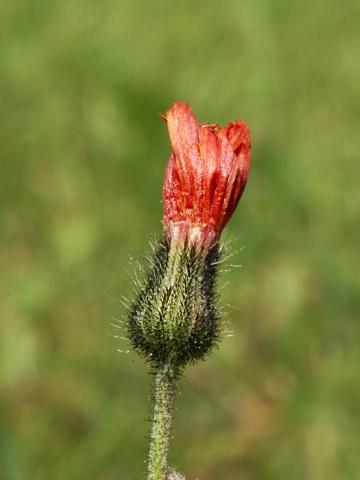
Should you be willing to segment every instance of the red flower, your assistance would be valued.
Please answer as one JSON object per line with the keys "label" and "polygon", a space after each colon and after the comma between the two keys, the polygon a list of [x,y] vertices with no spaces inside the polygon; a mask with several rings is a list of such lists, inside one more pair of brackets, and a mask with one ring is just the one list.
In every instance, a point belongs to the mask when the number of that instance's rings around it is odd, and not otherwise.
{"label": "red flower", "polygon": [[163,192],[164,200],[164,214],[163,221],[166,234],[173,240],[188,240],[193,244],[209,247],[217,240],[234,211],[245,187],[249,172],[250,154],[250,136],[248,126],[241,120],[229,123],[223,129],[217,124],[198,124],[189,104],[176,101],[164,117],[167,121],[172,150],[172,154],[167,165]]}

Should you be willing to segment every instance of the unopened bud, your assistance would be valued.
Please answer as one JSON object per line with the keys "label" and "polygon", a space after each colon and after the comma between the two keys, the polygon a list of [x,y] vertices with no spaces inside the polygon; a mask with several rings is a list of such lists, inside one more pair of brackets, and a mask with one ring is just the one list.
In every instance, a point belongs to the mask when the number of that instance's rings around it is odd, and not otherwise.
{"label": "unopened bud", "polygon": [[135,349],[150,361],[156,363],[171,361],[178,366],[203,358],[217,342],[220,333],[217,299],[215,289],[217,265],[219,260],[219,241],[221,233],[234,211],[245,187],[248,178],[250,158],[250,139],[248,126],[241,119],[222,127],[217,124],[199,124],[187,103],[176,102],[163,118],[167,121],[172,151],[166,170],[163,193],[164,201],[164,237],[156,251],[145,282],[132,306],[128,319],[128,335]]}
{"label": "unopened bud", "polygon": [[214,244],[210,249],[199,249],[188,243],[172,243],[168,237],[164,237],[154,256],[153,263],[149,271],[147,281],[133,305],[130,314],[128,324],[128,333],[134,348],[152,362],[165,362],[170,360],[178,366],[203,358],[215,343],[219,335],[219,316],[215,292],[216,268],[219,256],[219,243]]}

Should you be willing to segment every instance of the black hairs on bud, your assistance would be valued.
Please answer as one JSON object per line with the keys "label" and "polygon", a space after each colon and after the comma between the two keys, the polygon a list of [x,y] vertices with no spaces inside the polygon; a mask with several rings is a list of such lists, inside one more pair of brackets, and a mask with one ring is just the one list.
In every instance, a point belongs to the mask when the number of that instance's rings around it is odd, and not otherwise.
{"label": "black hairs on bud", "polygon": [[187,244],[170,247],[170,240],[165,236],[161,241],[155,253],[144,283],[130,309],[127,324],[128,336],[135,350],[153,364],[161,364],[169,361],[180,367],[203,358],[212,348],[219,338],[219,314],[215,289],[217,268],[219,257],[219,243],[208,249],[199,250]]}

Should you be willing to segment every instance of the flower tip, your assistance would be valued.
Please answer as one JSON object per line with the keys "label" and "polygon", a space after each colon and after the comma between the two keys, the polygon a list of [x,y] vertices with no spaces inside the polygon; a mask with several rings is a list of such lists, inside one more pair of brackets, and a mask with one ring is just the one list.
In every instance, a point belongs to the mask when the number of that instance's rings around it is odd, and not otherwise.
{"label": "flower tip", "polygon": [[167,117],[175,115],[189,115],[194,116],[193,114],[191,105],[187,102],[178,100],[176,100],[168,110],[166,115]]}
{"label": "flower tip", "polygon": [[226,135],[235,153],[237,153],[237,149],[243,144],[247,149],[250,149],[250,130],[248,126],[241,118],[235,121],[228,123],[225,128]]}
{"label": "flower tip", "polygon": [[166,113],[159,113],[159,117],[167,123],[168,121],[168,117],[173,116],[179,114],[189,113],[193,115],[191,106],[189,103],[182,101],[174,101],[174,102],[170,108],[168,109]]}

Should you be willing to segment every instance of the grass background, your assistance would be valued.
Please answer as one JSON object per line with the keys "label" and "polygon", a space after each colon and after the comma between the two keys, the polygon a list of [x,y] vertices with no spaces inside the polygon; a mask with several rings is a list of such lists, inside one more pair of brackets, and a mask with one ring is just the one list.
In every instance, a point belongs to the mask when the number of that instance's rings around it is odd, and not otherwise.
{"label": "grass background", "polygon": [[360,49],[358,1],[253,1],[77,0],[2,0],[0,7],[0,157],[0,316],[0,478],[6,480],[132,480],[143,478],[146,445],[149,383],[146,366],[133,354],[120,354],[127,345],[112,338],[111,318],[124,314],[119,299],[132,293],[128,283],[129,255],[140,258],[152,234],[160,235],[162,207],[160,199],[164,168],[169,152],[166,128],[156,115],[177,99],[188,100],[202,122],[225,122],[242,116],[251,126],[253,151],[251,173],[247,189],[225,235],[233,244],[233,262],[244,266],[221,275],[222,297],[235,336],[226,339],[208,361],[188,369],[181,383],[170,459],[192,480],[356,480],[360,474],[359,442],[359,288],[360,196],[359,181]]}

